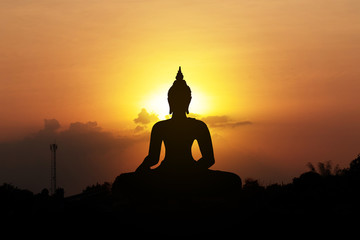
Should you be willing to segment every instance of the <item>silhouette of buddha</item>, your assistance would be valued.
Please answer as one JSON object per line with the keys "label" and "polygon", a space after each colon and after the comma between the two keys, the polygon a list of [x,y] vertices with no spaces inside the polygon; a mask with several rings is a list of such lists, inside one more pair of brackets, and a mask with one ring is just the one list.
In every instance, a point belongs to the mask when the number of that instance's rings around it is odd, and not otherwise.
{"label": "silhouette of buddha", "polygon": [[[153,127],[151,134],[149,153],[141,165],[137,168],[136,172],[141,172],[149,170],[151,166],[155,165],[159,162],[160,150],[162,142],[163,140],[166,150],[166,154],[164,159],[159,167],[159,170],[164,171],[172,171],[176,172],[191,171],[195,168],[200,168],[207,169],[215,163],[211,138],[208,128],[205,123],[199,120],[187,117],[186,113],[190,113],[188,109],[191,99],[191,90],[184,79],[180,67],[173,85],[169,90],[168,95],[168,100],[170,108],[170,114],[172,114],[172,118],[167,120],[157,122]],[[202,156],[201,160],[195,161],[192,156],[191,150],[194,140],[198,141],[199,146]]]}
{"label": "silhouette of buddha", "polygon": [[[215,162],[211,137],[207,125],[202,121],[192,118],[187,117],[189,105],[191,101],[191,89],[185,82],[180,66],[176,78],[168,93],[168,101],[172,118],[167,120],[157,122],[152,128],[150,141],[149,152],[143,161],[134,173],[125,173],[117,177],[113,185],[113,192],[123,189],[131,190],[133,192],[149,191],[153,193],[165,193],[181,189],[182,193],[187,192],[199,192],[200,189],[208,193],[217,193],[232,189],[241,190],[241,179],[235,174],[227,172],[211,170],[209,169]],[[191,150],[195,139],[197,140],[202,157],[197,161],[193,158]],[[165,148],[165,158],[157,168],[151,170],[151,167],[158,164],[162,142],[164,142]]]}

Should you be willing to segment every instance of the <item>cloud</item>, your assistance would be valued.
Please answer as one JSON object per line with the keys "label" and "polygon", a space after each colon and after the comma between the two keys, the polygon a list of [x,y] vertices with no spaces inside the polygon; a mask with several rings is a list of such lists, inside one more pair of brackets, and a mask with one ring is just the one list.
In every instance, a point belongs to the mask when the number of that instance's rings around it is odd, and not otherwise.
{"label": "cloud", "polygon": [[[59,186],[65,188],[65,194],[68,195],[79,193],[87,186],[98,182],[111,181],[122,172],[132,170],[137,163],[134,159],[143,160],[136,156],[142,155],[142,151],[136,150],[140,153],[133,153],[133,148],[137,149],[136,144],[145,140],[142,138],[130,135],[122,136],[116,136],[112,133],[104,130],[98,126],[97,122],[89,122],[85,123],[79,122],[71,123],[68,129],[59,132],[60,124],[56,119],[44,119],[44,128],[37,132],[27,136],[22,140],[0,143],[0,184],[4,182],[11,183],[19,187],[28,189],[36,193],[41,191],[44,188],[49,188],[50,180],[50,155],[49,144],[56,142],[58,144],[57,159],[57,172]],[[128,154],[130,148],[132,153]],[[132,157],[130,160],[128,156]]]}
{"label": "cloud", "polygon": [[[250,121],[235,121],[228,116],[226,115],[218,115],[202,116],[198,114],[190,113],[187,117],[196,118],[205,122],[209,127],[214,128],[233,128],[246,125],[250,125],[253,123]],[[135,133],[141,132],[145,130],[147,130],[147,128],[150,123],[154,123],[158,121],[159,121],[158,115],[154,114],[155,113],[149,114],[145,108],[142,108],[142,109],[138,115],[138,117],[134,119],[134,123],[138,124],[134,130]],[[168,115],[167,114],[166,119],[170,119],[172,115]]]}
{"label": "cloud", "polygon": [[202,117],[201,120],[205,122],[209,127],[216,128],[234,128],[240,126],[253,124],[249,121],[235,121],[231,120],[228,116],[224,115],[220,116],[212,116]]}
{"label": "cloud", "polygon": [[136,124],[140,124],[145,125],[150,123],[155,122],[159,120],[158,115],[157,115],[153,113],[149,114],[145,108],[142,108],[141,112],[139,113],[137,118],[134,119],[134,121]]}
{"label": "cloud", "polygon": [[69,127],[69,132],[75,132],[79,133],[90,132],[100,132],[102,128],[97,125],[97,122],[86,122],[88,123],[74,122],[76,123],[71,123]]}
{"label": "cloud", "polygon": [[60,128],[61,125],[60,124],[56,119],[44,119],[44,128],[37,132],[35,135],[47,136],[51,136],[55,134]]}
{"label": "cloud", "polygon": [[145,127],[143,126],[137,125],[135,129],[134,130],[135,133],[137,133],[141,132],[145,130]]}
{"label": "cloud", "polygon": [[135,132],[137,134],[146,132],[147,129],[149,124],[154,123],[160,120],[158,117],[158,115],[153,113],[149,114],[145,108],[142,108],[140,112],[139,114],[138,112],[138,117],[133,120],[137,125],[134,130],[134,134]]}
{"label": "cloud", "polygon": [[55,119],[44,119],[44,130],[47,131],[54,131],[60,128],[60,123]]}

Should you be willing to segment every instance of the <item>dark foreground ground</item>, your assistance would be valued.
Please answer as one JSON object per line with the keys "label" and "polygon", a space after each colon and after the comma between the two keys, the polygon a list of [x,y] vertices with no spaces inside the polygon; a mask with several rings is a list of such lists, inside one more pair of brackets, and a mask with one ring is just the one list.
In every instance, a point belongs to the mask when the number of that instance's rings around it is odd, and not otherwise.
{"label": "dark foreground ground", "polygon": [[267,187],[260,186],[256,180],[247,179],[235,195],[228,197],[199,197],[183,196],[158,198],[151,201],[147,199],[130,199],[113,194],[111,190],[111,184],[107,183],[90,186],[78,195],[65,198],[60,188],[54,196],[50,196],[46,190],[36,195],[26,190],[22,190],[7,184],[0,185],[0,206],[1,226],[3,232],[24,233],[24,229],[40,235],[47,231],[59,234],[71,234],[77,233],[85,238],[94,234],[109,234],[115,238],[132,237],[151,237],[164,236],[173,238],[191,236],[233,238],[244,238],[244,234],[255,236],[274,235],[272,236],[284,235],[291,239],[300,235],[312,236],[316,233],[323,236],[329,236],[335,234],[345,235],[351,233],[358,232],[360,220],[360,157],[352,161],[349,168],[340,170],[332,171],[330,167],[309,171],[293,179],[292,183],[284,185],[275,184]]}

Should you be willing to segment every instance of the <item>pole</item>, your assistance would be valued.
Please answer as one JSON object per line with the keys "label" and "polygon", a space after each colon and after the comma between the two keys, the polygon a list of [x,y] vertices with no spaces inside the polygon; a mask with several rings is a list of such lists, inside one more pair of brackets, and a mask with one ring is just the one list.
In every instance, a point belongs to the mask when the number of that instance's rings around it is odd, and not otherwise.
{"label": "pole", "polygon": [[56,155],[57,145],[55,144],[50,144],[51,156],[51,188],[50,186],[51,195],[53,195],[55,193],[56,189]]}

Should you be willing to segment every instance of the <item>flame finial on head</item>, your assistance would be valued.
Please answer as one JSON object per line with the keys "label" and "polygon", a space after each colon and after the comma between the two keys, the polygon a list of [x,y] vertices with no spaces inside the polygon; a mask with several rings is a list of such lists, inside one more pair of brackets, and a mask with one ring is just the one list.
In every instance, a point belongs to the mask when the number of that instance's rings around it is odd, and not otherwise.
{"label": "flame finial on head", "polygon": [[184,77],[181,71],[181,66],[179,66],[179,68],[178,72],[176,76],[176,80],[184,80]]}

